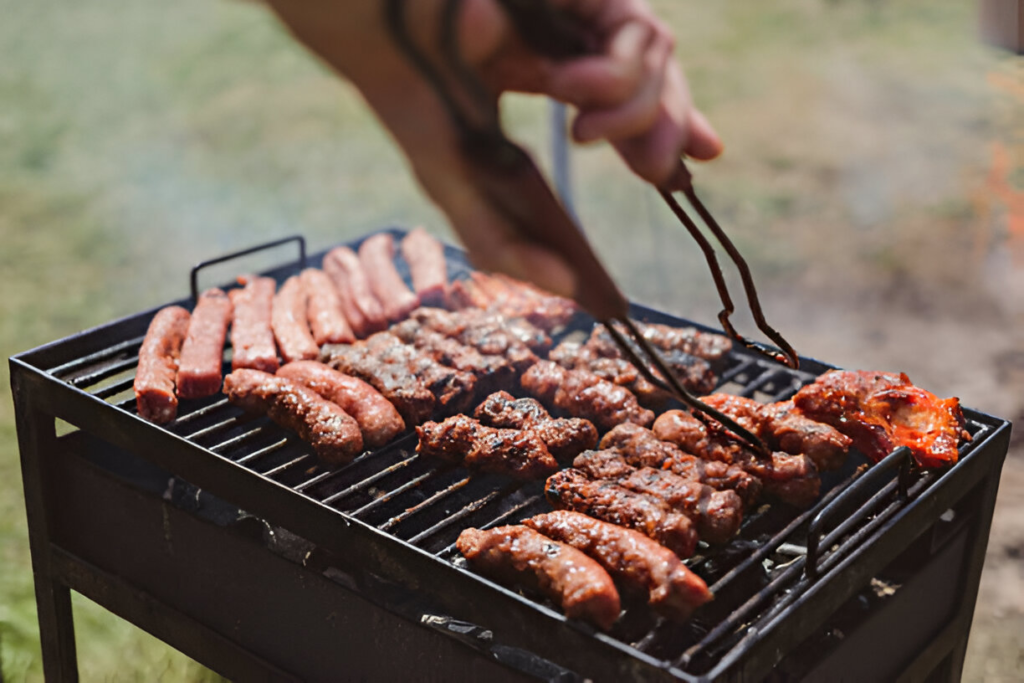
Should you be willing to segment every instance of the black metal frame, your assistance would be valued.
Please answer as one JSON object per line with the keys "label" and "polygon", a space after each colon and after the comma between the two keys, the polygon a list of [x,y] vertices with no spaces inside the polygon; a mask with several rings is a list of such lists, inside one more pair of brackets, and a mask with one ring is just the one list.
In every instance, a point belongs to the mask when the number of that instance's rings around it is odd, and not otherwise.
{"label": "black metal frame", "polygon": [[[768,585],[748,597],[679,657],[656,656],[675,628],[659,623],[636,642],[626,642],[567,619],[547,606],[484,579],[451,562],[450,547],[433,554],[393,535],[394,517],[375,526],[245,466],[168,429],[156,427],[125,409],[132,402],[106,402],[131,387],[123,379],[89,393],[78,387],[103,381],[133,367],[131,357],[157,308],[15,356],[10,360],[45,667],[48,680],[76,680],[77,674],[69,588],[82,593],[223,673],[243,680],[321,677],[299,656],[310,629],[322,628],[310,606],[308,624],[283,623],[271,609],[232,631],[228,616],[247,607],[245,599],[216,592],[211,606],[195,586],[199,566],[227,581],[233,571],[268,577],[277,561],[261,542],[268,563],[238,563],[223,541],[162,555],[159,539],[203,537],[206,522],[162,499],[158,486],[147,493],[123,484],[102,454],[117,454],[118,467],[163,472],[180,479],[302,540],[314,552],[294,562],[280,592],[291,597],[324,579],[323,566],[300,566],[311,557],[330,557],[330,570],[347,577],[333,599],[343,603],[353,647],[337,649],[349,659],[311,652],[314,664],[347,667],[356,676],[385,678],[394,671],[387,646],[364,658],[367,638],[381,644],[397,630],[427,652],[445,652],[424,664],[442,680],[473,679],[485,668],[491,677],[569,679],[577,675],[598,680],[759,680],[814,633],[838,609],[926,533],[939,534],[942,513],[970,501],[955,532],[947,532],[922,562],[932,567],[942,549],[962,545],[948,576],[961,587],[948,590],[945,626],[916,645],[921,655],[892,665],[909,680],[921,679],[941,665],[945,681],[959,678],[1010,424],[1002,420],[967,410],[975,437],[949,472],[899,476],[881,486],[878,480],[903,457],[899,450],[867,476],[833,480],[831,490],[814,509],[798,515],[712,586],[724,606],[732,590],[781,546],[812,531],[806,554],[770,577]],[[724,379],[743,379],[749,392],[771,386],[785,394],[829,367],[810,359],[802,363],[811,372],[794,380],[793,370],[774,370],[741,349]],[[140,518],[158,513],[165,530],[145,529],[120,513],[136,507]],[[633,315],[656,322],[691,323],[637,306]],[[448,248],[454,276],[466,268],[460,251]],[[846,512],[845,521],[829,534],[821,533],[838,511]],[[412,665],[425,655],[404,646],[400,658]],[[55,418],[82,430],[57,437]],[[279,279],[297,270],[291,263],[268,274]],[[419,624],[401,627],[383,612]],[[274,583],[252,583],[275,596]],[[458,648],[438,637],[438,633],[457,638]],[[511,520],[525,505],[498,516]],[[220,530],[211,539],[235,537]],[[502,664],[491,669],[476,660]],[[743,631],[748,619],[756,631]]]}

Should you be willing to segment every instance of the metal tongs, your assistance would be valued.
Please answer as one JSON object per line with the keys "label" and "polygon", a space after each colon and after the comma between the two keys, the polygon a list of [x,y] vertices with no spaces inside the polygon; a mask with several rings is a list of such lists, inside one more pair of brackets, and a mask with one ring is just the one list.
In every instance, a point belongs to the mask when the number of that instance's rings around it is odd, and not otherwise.
{"label": "metal tongs", "polygon": [[[670,392],[697,414],[711,418],[762,454],[771,454],[763,441],[728,416],[704,403],[684,388],[666,362],[629,317],[629,302],[604,268],[582,232],[562,206],[527,153],[504,135],[495,97],[462,58],[457,37],[457,21],[463,0],[444,0],[436,36],[437,64],[413,39],[406,21],[407,0],[385,0],[387,21],[395,40],[441,99],[460,135],[464,161],[472,167],[474,183],[490,203],[525,239],[544,246],[574,265],[579,275],[574,299],[605,325],[619,347],[648,380]],[[729,337],[773,360],[796,369],[800,360],[791,345],[765,321],[749,268],[739,252],[696,195],[689,173],[681,159],[671,187],[659,188],[660,194],[699,245],[707,260],[724,307],[718,318]],[[551,6],[546,0],[500,0],[523,39],[533,49],[550,59],[565,59],[595,52],[595,40],[577,19]],[[778,350],[748,339],[737,333],[729,318],[735,309],[713,247],[672,194],[680,190],[738,267],[752,314],[759,329],[778,345]],[[649,359],[641,359],[639,350]]]}

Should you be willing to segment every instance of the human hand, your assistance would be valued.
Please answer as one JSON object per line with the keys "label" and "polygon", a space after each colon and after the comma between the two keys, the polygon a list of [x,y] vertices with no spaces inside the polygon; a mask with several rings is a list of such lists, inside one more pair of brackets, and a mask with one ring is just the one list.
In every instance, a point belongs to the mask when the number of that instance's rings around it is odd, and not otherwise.
{"label": "human hand", "polygon": [[[596,54],[557,63],[532,52],[521,40],[497,0],[464,0],[457,31],[462,55],[496,99],[505,91],[541,93],[572,105],[578,110],[571,130],[577,142],[610,141],[635,174],[660,187],[670,183],[683,154],[706,161],[721,153],[721,143],[703,115],[693,105],[681,70],[672,57],[674,40],[643,0],[549,0],[554,5],[576,15],[599,40]],[[573,264],[518,234],[475,188],[472,169],[460,154],[458,133],[437,95],[399,51],[385,24],[383,0],[269,0],[277,13],[300,40],[355,84],[405,152],[422,186],[448,217],[477,265],[528,280],[565,296],[576,292]],[[437,27],[442,0],[413,0],[407,3],[407,24],[423,46],[435,44],[434,32],[424,27]]]}

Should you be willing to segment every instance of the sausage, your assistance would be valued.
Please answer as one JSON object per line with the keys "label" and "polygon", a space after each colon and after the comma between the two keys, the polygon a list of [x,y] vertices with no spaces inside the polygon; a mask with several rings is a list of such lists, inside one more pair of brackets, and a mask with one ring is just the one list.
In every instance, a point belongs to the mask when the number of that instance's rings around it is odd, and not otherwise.
{"label": "sausage", "polygon": [[408,233],[401,243],[402,254],[409,266],[414,289],[422,305],[441,306],[445,303],[447,287],[447,269],[443,245],[420,226]]}
{"label": "sausage", "polygon": [[338,294],[343,312],[356,336],[362,337],[387,328],[387,319],[381,305],[372,292],[366,274],[356,253],[346,247],[339,247],[330,251],[325,257],[323,263],[324,272],[333,280]]}
{"label": "sausage", "polygon": [[573,416],[591,420],[598,428],[611,429],[621,423],[628,422],[643,426],[651,424],[654,420],[654,412],[640,407],[636,397],[627,389],[612,383],[584,370],[567,370],[550,361],[540,361],[524,373],[521,379],[522,388],[546,404],[564,410]]}
{"label": "sausage", "polygon": [[217,393],[221,387],[223,355],[226,335],[232,314],[232,306],[229,298],[221,289],[213,288],[205,292],[200,296],[192,315],[187,334],[181,350],[177,380],[178,397],[189,399],[206,397]]}
{"label": "sausage", "polygon": [[417,453],[446,460],[455,463],[462,463],[471,468],[524,480],[543,478],[557,470],[558,464],[541,439],[530,430],[500,429],[484,426],[477,421],[464,415],[457,415],[440,422],[428,422],[417,428],[418,438]]}
{"label": "sausage", "polygon": [[394,240],[390,234],[382,233],[367,238],[359,247],[359,257],[369,282],[371,290],[383,308],[385,316],[389,321],[398,321],[403,319],[420,304],[418,298],[405,284],[394,265]]}
{"label": "sausage", "polygon": [[139,352],[139,361],[134,382],[138,414],[143,418],[158,424],[168,423],[176,417],[178,402],[175,392],[175,382],[180,351],[189,326],[190,316],[188,311],[178,306],[170,306],[159,311],[151,321]]}
{"label": "sausage", "polygon": [[405,429],[404,420],[393,405],[369,384],[359,379],[334,370],[321,363],[313,361],[297,361],[281,367],[277,374],[315,391],[324,398],[336,404],[353,417],[359,425],[365,446],[372,448],[383,446]]}
{"label": "sausage", "polygon": [[275,341],[271,325],[271,315],[273,298],[276,291],[276,283],[272,278],[262,277],[248,277],[244,288],[231,290],[229,295],[233,308],[233,318],[231,328],[231,340],[233,349],[232,370],[246,368],[259,370],[270,373],[276,372],[279,366]]}
{"label": "sausage", "polygon": [[289,277],[274,297],[272,308],[272,327],[277,344],[286,363],[298,360],[315,360],[319,354],[319,349],[310,331],[307,319],[307,304],[308,296],[300,276]]}
{"label": "sausage", "polygon": [[229,374],[225,380],[224,390],[230,401],[248,412],[266,415],[277,424],[298,433],[301,439],[311,444],[321,460],[333,466],[346,464],[363,451],[363,442],[357,421],[337,405],[321,397],[315,392],[288,379],[249,369],[240,369]]}
{"label": "sausage", "polygon": [[350,343],[355,341],[355,336],[341,308],[340,298],[330,277],[321,270],[310,268],[302,271],[301,278],[307,293],[307,318],[315,343],[319,346],[329,343]]}
{"label": "sausage", "polygon": [[500,581],[525,584],[560,605],[569,618],[588,620],[604,630],[610,629],[620,613],[620,598],[610,576],[599,564],[571,546],[548,538],[525,526],[504,526],[487,530],[467,529],[461,533],[456,543],[458,549],[475,569]]}
{"label": "sausage", "polygon": [[662,615],[678,621],[687,619],[695,609],[713,598],[704,580],[689,570],[674,553],[639,532],[597,520],[577,512],[567,511],[554,511],[524,520],[523,524],[554,540],[570,545],[597,561],[612,577],[631,590],[647,592],[649,604]]}

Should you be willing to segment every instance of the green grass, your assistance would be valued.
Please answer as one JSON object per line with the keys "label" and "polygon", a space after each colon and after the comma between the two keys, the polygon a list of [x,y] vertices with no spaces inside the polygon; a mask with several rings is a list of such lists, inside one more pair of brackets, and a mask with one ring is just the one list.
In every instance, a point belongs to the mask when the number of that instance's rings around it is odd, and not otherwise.
{"label": "green grass", "polygon": [[[185,294],[190,263],[289,232],[303,232],[315,249],[386,224],[424,223],[447,236],[440,215],[418,193],[401,159],[352,90],[299,49],[257,4],[200,0],[153,4],[114,0],[27,2],[0,0],[0,357]],[[985,264],[964,263],[963,252],[981,222],[974,199],[986,171],[988,142],[1005,134],[1012,117],[994,118],[984,75],[1006,61],[975,43],[973,5],[952,0],[720,2],[654,2],[674,28],[695,96],[727,141],[724,159],[697,170],[698,186],[750,259],[770,304],[815,354],[819,330],[808,310],[845,304],[911,273],[928,300],[937,301],[979,275]],[[631,296],[709,321],[717,309],[701,257],[646,188],[625,173],[606,147],[582,149],[574,158],[579,211],[600,250]],[[6,681],[41,679],[29,556],[6,363],[0,371],[0,661]],[[75,598],[82,680],[206,680],[204,669],[99,608]],[[511,128],[525,142],[546,144],[544,105],[515,98],[507,107]],[[834,334],[858,334],[839,325]],[[962,273],[950,281],[950,264]]]}

